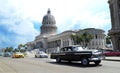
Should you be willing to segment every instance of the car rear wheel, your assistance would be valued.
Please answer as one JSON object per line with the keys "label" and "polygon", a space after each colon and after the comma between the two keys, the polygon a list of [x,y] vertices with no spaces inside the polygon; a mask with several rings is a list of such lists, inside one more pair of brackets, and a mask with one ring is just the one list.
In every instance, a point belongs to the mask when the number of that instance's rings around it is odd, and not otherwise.
{"label": "car rear wheel", "polygon": [[100,62],[101,64],[101,60],[93,62],[96,64],[94,65],[99,65]]}
{"label": "car rear wheel", "polygon": [[58,56],[56,59],[57,64],[58,63],[62,62],[61,61],[61,60]]}
{"label": "car rear wheel", "polygon": [[81,62],[83,66],[87,66],[89,64],[89,60],[87,58],[83,58],[81,61]]}

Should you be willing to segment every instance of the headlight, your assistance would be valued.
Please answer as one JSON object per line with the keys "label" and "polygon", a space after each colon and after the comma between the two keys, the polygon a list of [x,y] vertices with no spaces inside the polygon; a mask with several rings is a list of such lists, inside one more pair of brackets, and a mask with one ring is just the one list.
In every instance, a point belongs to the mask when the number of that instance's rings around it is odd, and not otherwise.
{"label": "headlight", "polygon": [[100,52],[93,52],[92,57],[98,57],[102,56],[102,53]]}

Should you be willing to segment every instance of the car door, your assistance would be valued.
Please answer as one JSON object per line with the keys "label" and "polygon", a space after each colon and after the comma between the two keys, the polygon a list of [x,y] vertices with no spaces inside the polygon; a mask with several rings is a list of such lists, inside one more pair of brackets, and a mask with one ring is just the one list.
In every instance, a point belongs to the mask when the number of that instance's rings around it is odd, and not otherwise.
{"label": "car door", "polygon": [[66,59],[69,60],[73,60],[73,54],[74,56],[72,49],[72,47],[67,47],[66,55]]}
{"label": "car door", "polygon": [[64,60],[65,58],[65,48],[61,48],[59,54],[58,52],[60,59]]}

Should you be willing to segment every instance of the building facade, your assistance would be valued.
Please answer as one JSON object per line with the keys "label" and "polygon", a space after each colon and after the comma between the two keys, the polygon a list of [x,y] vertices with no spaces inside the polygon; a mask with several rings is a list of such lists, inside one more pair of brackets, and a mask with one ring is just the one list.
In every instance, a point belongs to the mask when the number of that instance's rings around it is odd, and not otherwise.
{"label": "building facade", "polygon": [[109,34],[111,38],[113,46],[114,51],[115,50],[119,50],[120,52],[120,0],[110,0],[108,1],[111,15],[111,19],[112,27],[110,31],[109,29]]}
{"label": "building facade", "polygon": [[82,34],[86,32],[92,35],[93,37],[93,38],[88,44],[88,48],[91,49],[106,49],[106,42],[105,33],[104,35],[105,31],[104,30],[92,28],[86,28],[88,29],[84,29],[76,32],[79,34]]}
{"label": "building facade", "polygon": [[63,32],[59,34],[56,34],[57,26],[56,28],[56,23],[55,19],[53,15],[51,15],[51,13],[50,8],[47,13],[48,14],[43,17],[42,26],[40,28],[41,32],[40,35],[36,36],[34,41],[30,42],[27,43],[28,49],[29,50],[38,49],[48,52],[55,52],[59,51],[60,48],[63,47],[71,45],[75,45],[75,44],[71,36],[71,35],[80,34],[84,34],[82,33],[87,32],[93,35],[94,38],[91,41],[88,45],[88,48],[91,49],[105,49],[106,42],[105,37],[105,31],[101,30],[102,29],[89,28],[81,30],[68,30]]}

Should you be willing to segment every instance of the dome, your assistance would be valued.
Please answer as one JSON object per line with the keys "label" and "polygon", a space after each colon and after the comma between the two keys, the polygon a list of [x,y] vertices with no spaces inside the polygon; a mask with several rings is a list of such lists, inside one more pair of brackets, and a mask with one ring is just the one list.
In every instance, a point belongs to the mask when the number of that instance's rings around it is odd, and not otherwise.
{"label": "dome", "polygon": [[51,13],[50,9],[48,9],[47,13],[48,14],[44,16],[43,19],[42,24],[49,24],[53,25],[56,24],[55,19],[53,15],[51,15]]}
{"label": "dome", "polygon": [[48,9],[47,14],[43,17],[42,26],[40,27],[41,33],[41,35],[47,36],[51,35],[55,35],[56,33],[57,28],[56,25],[55,19],[53,15],[51,15],[51,13],[50,9]]}

